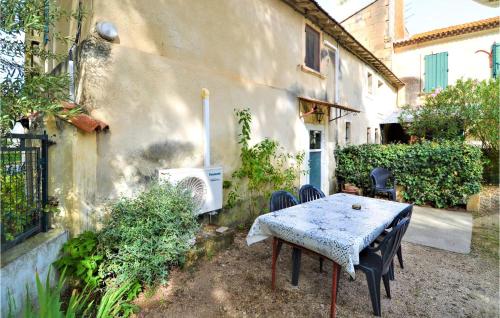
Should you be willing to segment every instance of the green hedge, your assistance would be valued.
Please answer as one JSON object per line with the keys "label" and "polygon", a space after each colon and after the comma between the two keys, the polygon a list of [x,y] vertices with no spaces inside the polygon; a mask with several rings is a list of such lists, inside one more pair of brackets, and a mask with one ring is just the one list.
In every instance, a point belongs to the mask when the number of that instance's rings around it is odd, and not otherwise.
{"label": "green hedge", "polygon": [[404,186],[403,197],[406,201],[418,204],[431,204],[440,208],[465,204],[469,196],[479,192],[482,178],[482,154],[479,148],[458,142],[446,142],[440,143],[425,142],[417,144],[408,145],[400,144],[380,145],[370,144],[345,147],[336,151],[337,165],[336,176],[344,178],[346,182],[352,183],[366,191],[371,187],[369,172],[376,167],[383,167],[392,171],[399,185]]}

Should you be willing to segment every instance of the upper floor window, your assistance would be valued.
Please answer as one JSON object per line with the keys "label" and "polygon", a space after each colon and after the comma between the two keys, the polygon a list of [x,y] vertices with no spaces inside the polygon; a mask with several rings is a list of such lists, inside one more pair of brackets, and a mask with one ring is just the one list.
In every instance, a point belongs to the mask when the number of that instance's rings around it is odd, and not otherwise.
{"label": "upper floor window", "polygon": [[373,74],[369,72],[367,72],[367,88],[368,94],[372,94],[373,92]]}
{"label": "upper floor window", "polygon": [[305,44],[305,65],[310,68],[318,72],[320,71],[320,33],[307,24],[305,30],[306,35]]}
{"label": "upper floor window", "polygon": [[425,62],[425,86],[424,90],[427,94],[431,92],[437,88],[443,89],[447,87],[448,81],[448,52],[443,52],[425,56],[424,60]]}

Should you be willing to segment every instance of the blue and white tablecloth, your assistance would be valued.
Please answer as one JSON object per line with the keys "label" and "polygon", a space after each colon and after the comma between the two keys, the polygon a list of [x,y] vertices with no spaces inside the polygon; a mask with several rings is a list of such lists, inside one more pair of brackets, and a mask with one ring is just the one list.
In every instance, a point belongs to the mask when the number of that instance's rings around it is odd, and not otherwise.
{"label": "blue and white tablecloth", "polygon": [[[246,238],[248,246],[252,244],[273,236],[306,248],[325,256],[343,267],[351,276],[355,277],[354,265],[359,264],[359,253],[379,236],[400,212],[407,209],[412,209],[412,205],[401,203],[340,193],[320,199],[262,215],[255,220]],[[352,210],[352,204],[361,204],[361,210]]]}

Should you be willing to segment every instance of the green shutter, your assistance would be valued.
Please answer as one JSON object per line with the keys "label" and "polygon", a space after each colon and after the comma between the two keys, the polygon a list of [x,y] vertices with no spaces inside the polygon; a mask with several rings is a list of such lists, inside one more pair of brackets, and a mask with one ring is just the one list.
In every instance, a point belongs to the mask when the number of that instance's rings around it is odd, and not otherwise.
{"label": "green shutter", "polygon": [[443,52],[441,53],[433,54],[425,56],[425,87],[424,91],[428,93],[439,87],[443,88],[447,87],[448,81],[448,52]]}
{"label": "green shutter", "polygon": [[437,64],[438,69],[437,72],[438,77],[437,79],[437,83],[436,87],[439,87],[443,89],[447,87],[448,83],[448,55],[447,51],[442,53],[438,53],[437,56],[438,63]]}
{"label": "green shutter", "polygon": [[492,77],[495,78],[500,75],[500,44],[494,43],[492,47]]}
{"label": "green shutter", "polygon": [[431,92],[434,85],[433,79],[435,78],[434,70],[435,70],[434,64],[435,62],[434,55],[429,55],[425,56],[425,87],[424,91],[427,93]]}

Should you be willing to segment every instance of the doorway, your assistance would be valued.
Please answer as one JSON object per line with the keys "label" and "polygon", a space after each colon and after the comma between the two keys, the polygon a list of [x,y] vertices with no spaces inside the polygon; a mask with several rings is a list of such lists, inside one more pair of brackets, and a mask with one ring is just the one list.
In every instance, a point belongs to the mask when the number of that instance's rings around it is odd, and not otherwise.
{"label": "doorway", "polygon": [[312,125],[308,125],[309,141],[309,148],[307,153],[308,165],[308,183],[324,191],[324,181],[326,174],[325,165],[326,161],[324,157],[325,157],[325,138],[324,129],[322,126]]}

